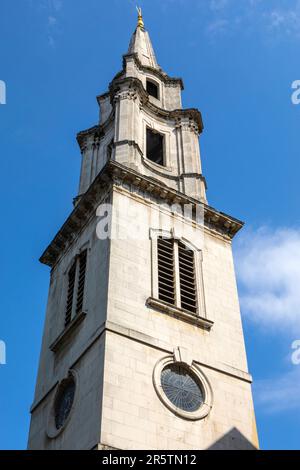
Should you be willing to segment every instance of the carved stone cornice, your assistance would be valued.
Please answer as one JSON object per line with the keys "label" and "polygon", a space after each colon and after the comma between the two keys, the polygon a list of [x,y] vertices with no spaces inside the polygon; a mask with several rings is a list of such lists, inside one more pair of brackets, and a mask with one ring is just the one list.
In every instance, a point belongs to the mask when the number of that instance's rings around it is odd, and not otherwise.
{"label": "carved stone cornice", "polygon": [[201,112],[195,108],[168,110],[161,108],[150,102],[148,94],[144,88],[142,83],[138,78],[132,77],[128,77],[115,80],[112,81],[109,88],[111,99],[111,103],[114,104],[115,98],[122,94],[125,98],[128,92],[128,99],[135,99],[137,93],[140,98],[141,106],[146,108],[156,116],[166,120],[174,120],[177,127],[181,125],[181,118],[189,118],[188,126],[189,130],[196,131],[199,135],[204,129]]}
{"label": "carved stone cornice", "polygon": [[132,140],[124,139],[126,140],[119,141],[112,144],[114,148],[116,148],[120,146],[126,145],[133,146],[139,153],[142,158],[143,154],[143,153],[138,144],[136,141]]}
{"label": "carved stone cornice", "polygon": [[100,105],[101,101],[106,99],[110,96],[108,91],[102,94],[97,96],[96,98],[99,105]]}
{"label": "carved stone cornice", "polygon": [[197,173],[184,173],[179,176],[180,179],[189,178],[197,179],[203,182],[206,190],[208,189],[207,184],[206,178],[201,174]]}
{"label": "carved stone cornice", "polygon": [[158,69],[148,66],[143,65],[140,61],[137,54],[125,54],[123,57],[123,70],[115,76],[114,80],[120,78],[120,76],[124,74],[126,70],[126,61],[131,58],[134,60],[135,64],[140,71],[148,72],[156,76],[163,81],[166,86],[173,86],[175,87],[180,86],[183,91],[184,87],[183,80],[179,77],[171,77],[164,72],[160,69]]}
{"label": "carved stone cornice", "polygon": [[133,89],[127,89],[129,90],[119,91],[114,95],[113,100],[114,102],[121,101],[127,99],[132,100],[136,100],[138,95],[137,96],[137,92]]}
{"label": "carved stone cornice", "polygon": [[202,132],[204,127],[202,121],[201,124],[200,130],[198,126],[198,125],[195,124],[195,120],[189,119],[188,123],[187,121],[182,122],[179,116],[176,123],[176,128],[180,129],[185,132],[192,132],[198,135]]}
{"label": "carved stone cornice", "polygon": [[55,265],[62,254],[78,235],[88,221],[96,212],[98,206],[104,195],[109,193],[114,183],[129,186],[133,192],[137,189],[141,189],[146,193],[156,196],[159,200],[172,204],[193,204],[194,206],[201,205],[204,207],[205,221],[205,226],[221,234],[231,240],[235,235],[243,226],[242,222],[211,207],[174,189],[170,188],[165,184],[152,177],[145,176],[132,169],[114,161],[109,161],[98,175],[86,193],[82,195],[68,218],[51,243],[40,258],[41,262],[51,267]]}
{"label": "carved stone cornice", "polygon": [[[142,83],[139,79],[132,77],[124,77],[124,71],[120,71],[115,77],[109,85],[109,91],[96,97],[99,105],[100,101],[109,97],[113,108],[107,120],[102,125],[96,125],[77,134],[77,141],[82,152],[86,150],[86,141],[87,137],[94,135],[95,139],[101,139],[105,134],[105,130],[109,123],[114,119],[116,102],[124,99],[136,100],[139,95],[141,107],[147,107],[154,115],[163,119],[170,119],[175,121],[175,127],[181,127],[198,134],[202,133],[204,128],[202,118],[200,111],[194,108],[173,110],[171,111],[163,109],[150,102],[148,94],[144,88]],[[156,69],[142,65],[135,53],[124,57],[133,57],[137,65],[154,73],[158,74],[160,78],[164,81],[167,86],[176,86],[180,83],[183,88],[182,80],[178,78],[171,78],[163,72]],[[189,118],[189,123],[181,123],[181,118]],[[123,85],[127,86],[127,89],[123,89]]]}
{"label": "carved stone cornice", "polygon": [[96,146],[100,144],[100,140],[104,137],[105,133],[104,134],[103,126],[97,125],[96,125],[84,131],[79,132],[77,135],[77,141],[79,145],[80,149],[82,153],[87,150],[89,146],[87,143],[87,138],[91,136],[93,137],[93,142],[90,143],[91,146],[95,145]]}
{"label": "carved stone cornice", "polygon": [[87,148],[87,138],[92,136],[94,140],[91,144],[96,146],[100,145],[101,138],[102,139],[105,135],[107,126],[112,122],[113,122],[114,116],[114,110],[113,108],[107,120],[102,124],[100,126],[99,124],[92,127],[88,129],[82,131],[77,134],[77,141],[81,150],[81,152],[84,152]]}

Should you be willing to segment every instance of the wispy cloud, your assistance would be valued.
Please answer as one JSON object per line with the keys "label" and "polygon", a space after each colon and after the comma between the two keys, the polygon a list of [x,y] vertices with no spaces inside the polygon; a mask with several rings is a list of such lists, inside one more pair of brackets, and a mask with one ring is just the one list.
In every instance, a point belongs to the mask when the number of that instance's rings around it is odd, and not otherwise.
{"label": "wispy cloud", "polygon": [[284,33],[287,35],[291,36],[291,35],[299,37],[300,35],[300,0],[295,5],[289,8],[285,9],[281,7],[276,8],[270,11],[266,16],[270,29],[277,32]]}
{"label": "wispy cloud", "polygon": [[37,10],[42,15],[43,21],[45,24],[45,30],[47,35],[48,45],[53,48],[55,47],[60,30],[60,21],[63,4],[63,0],[39,0],[38,2],[35,0],[28,0],[29,6],[33,9]]}
{"label": "wispy cloud", "polygon": [[241,290],[241,304],[244,315],[249,319],[270,330],[275,328],[282,332],[289,330],[294,327],[300,327],[300,229],[278,229],[274,231],[264,228],[254,232],[246,232],[240,239],[237,245],[236,259],[237,263],[237,272]]}
{"label": "wispy cloud", "polygon": [[216,34],[235,31],[238,26],[248,30],[251,29],[257,33],[258,29],[262,32],[272,35],[278,34],[293,37],[300,37],[300,0],[290,0],[287,2],[284,0],[210,0],[209,4],[209,8],[211,12],[211,18],[206,30],[209,35],[215,36]]}
{"label": "wispy cloud", "polygon": [[300,367],[295,366],[294,369],[288,372],[284,375],[280,377],[264,380],[254,382],[254,394],[256,406],[260,408],[265,413],[280,413],[288,411],[300,411],[299,389],[300,381]]}
{"label": "wispy cloud", "polygon": [[55,48],[57,35],[59,31],[59,17],[62,7],[62,0],[44,0],[44,7],[48,16],[47,27],[48,40],[48,44],[53,48]]}
{"label": "wispy cloud", "polygon": [[[262,333],[268,335],[273,332],[287,337],[293,335],[295,339],[300,338],[300,229],[294,228],[279,228],[274,230],[264,227],[257,230],[244,231],[237,243],[236,250],[236,265],[240,291],[240,296],[242,311],[245,318],[259,326]],[[265,379],[254,381],[254,393],[256,406],[264,413],[281,413],[289,411],[300,411],[300,404],[298,393],[300,382],[300,365],[292,365],[292,355],[295,351],[290,347],[290,357],[286,357],[284,365],[290,364],[285,373]]]}
{"label": "wispy cloud", "polygon": [[229,5],[229,0],[210,0],[210,4],[209,5],[211,10],[215,11],[219,11],[225,8]]}
{"label": "wispy cloud", "polygon": [[227,31],[229,24],[228,20],[224,19],[216,19],[209,24],[207,28],[207,32],[211,35],[215,36],[227,32]]}
{"label": "wispy cloud", "polygon": [[48,19],[48,24],[49,26],[53,26],[57,24],[57,18],[52,16],[49,16]]}

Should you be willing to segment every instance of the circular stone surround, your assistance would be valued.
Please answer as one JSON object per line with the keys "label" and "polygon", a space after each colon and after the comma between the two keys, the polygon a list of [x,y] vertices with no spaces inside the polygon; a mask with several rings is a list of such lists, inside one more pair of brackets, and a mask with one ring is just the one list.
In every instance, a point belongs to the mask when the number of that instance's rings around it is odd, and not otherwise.
{"label": "circular stone surround", "polygon": [[153,381],[155,389],[160,399],[168,409],[178,416],[190,420],[197,420],[205,418],[209,413],[211,409],[213,400],[213,396],[211,387],[206,377],[200,369],[194,363],[190,366],[182,362],[176,362],[173,356],[167,356],[159,361],[154,368],[153,377]]}

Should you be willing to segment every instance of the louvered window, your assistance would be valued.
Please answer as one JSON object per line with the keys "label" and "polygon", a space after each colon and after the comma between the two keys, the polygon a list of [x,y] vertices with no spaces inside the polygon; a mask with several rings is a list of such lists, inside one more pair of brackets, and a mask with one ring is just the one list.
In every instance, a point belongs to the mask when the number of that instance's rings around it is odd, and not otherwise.
{"label": "louvered window", "polygon": [[186,247],[182,242],[172,239],[165,239],[160,237],[157,241],[158,265],[158,289],[159,299],[176,307],[181,308],[195,314],[197,313],[197,301],[194,252]]}
{"label": "louvered window", "polygon": [[87,251],[85,250],[79,257],[79,270],[78,283],[77,298],[76,313],[80,313],[82,311],[84,294],[85,280],[86,269],[87,255]]}
{"label": "louvered window", "polygon": [[68,286],[66,307],[65,316],[65,326],[67,326],[72,320],[75,315],[81,313],[83,308],[84,293],[85,287],[86,268],[87,260],[87,250],[85,250],[77,257],[69,271],[68,276]]}
{"label": "louvered window", "polygon": [[175,280],[174,257],[174,245],[173,240],[158,238],[158,274],[159,296],[160,299],[175,305]]}
{"label": "louvered window", "polygon": [[72,266],[69,272],[68,277],[68,285],[67,302],[65,320],[65,325],[67,325],[70,323],[72,316],[73,305],[74,291],[75,286],[76,266],[76,261]]}
{"label": "louvered window", "polygon": [[185,245],[179,242],[178,246],[179,266],[180,288],[181,307],[196,314],[197,309],[196,292],[195,265],[194,267],[194,251],[187,249]]}

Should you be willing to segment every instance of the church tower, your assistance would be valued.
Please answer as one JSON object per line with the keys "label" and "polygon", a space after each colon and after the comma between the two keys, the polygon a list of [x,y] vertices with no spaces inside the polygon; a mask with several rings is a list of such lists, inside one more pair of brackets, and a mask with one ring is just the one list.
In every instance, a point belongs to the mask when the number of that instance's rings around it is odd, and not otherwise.
{"label": "church tower", "polygon": [[197,109],[183,109],[181,100],[183,80],[169,77],[159,66],[140,11],[138,24],[123,60],[123,67],[110,84],[107,92],[97,97],[101,114],[98,125],[77,134],[82,160],[79,189],[72,212],[42,256],[40,261],[51,268],[50,289],[29,437],[28,449],[157,449],[250,449],[258,446],[250,376],[248,371],[232,254],[232,239],[242,226],[242,222],[209,206],[206,197],[206,181],[201,168],[199,137],[203,130],[201,114]]}

